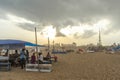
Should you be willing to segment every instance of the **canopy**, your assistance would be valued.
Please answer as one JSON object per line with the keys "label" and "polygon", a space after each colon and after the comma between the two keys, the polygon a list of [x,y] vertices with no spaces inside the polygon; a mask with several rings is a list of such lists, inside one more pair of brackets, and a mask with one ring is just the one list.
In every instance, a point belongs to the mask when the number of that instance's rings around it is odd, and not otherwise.
{"label": "canopy", "polygon": [[120,45],[118,45],[118,46],[113,48],[115,51],[120,50]]}
{"label": "canopy", "polygon": [[35,46],[44,47],[41,45],[37,45],[33,43],[25,41],[19,40],[0,40],[0,48],[5,49],[17,49],[24,48],[26,46]]}

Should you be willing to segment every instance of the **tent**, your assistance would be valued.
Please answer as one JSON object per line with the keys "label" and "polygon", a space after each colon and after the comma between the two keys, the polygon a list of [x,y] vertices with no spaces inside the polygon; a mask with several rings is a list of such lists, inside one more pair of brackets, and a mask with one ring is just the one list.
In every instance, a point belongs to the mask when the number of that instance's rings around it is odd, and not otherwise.
{"label": "tent", "polygon": [[17,49],[24,48],[26,46],[34,46],[45,47],[42,45],[37,45],[33,43],[25,41],[19,40],[0,40],[0,48],[3,49]]}
{"label": "tent", "polygon": [[120,45],[117,46],[112,48],[113,51],[119,51],[120,49]]}

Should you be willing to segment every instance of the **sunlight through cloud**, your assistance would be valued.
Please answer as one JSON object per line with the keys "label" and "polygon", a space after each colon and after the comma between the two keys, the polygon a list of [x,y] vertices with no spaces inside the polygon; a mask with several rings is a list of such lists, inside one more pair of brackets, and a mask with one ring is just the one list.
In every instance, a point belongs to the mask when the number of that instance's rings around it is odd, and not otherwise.
{"label": "sunlight through cloud", "polygon": [[54,39],[56,35],[56,29],[52,27],[54,26],[51,25],[46,27],[42,30],[42,35],[46,38],[50,37],[48,38],[53,39]]}

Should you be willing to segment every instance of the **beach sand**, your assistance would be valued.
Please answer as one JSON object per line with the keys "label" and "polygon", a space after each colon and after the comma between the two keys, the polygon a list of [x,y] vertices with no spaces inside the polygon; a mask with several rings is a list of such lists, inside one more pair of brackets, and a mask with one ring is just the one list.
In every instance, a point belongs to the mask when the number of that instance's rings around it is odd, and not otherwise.
{"label": "beach sand", "polygon": [[67,54],[57,54],[58,58],[58,62],[54,63],[53,64],[53,71],[49,73],[35,72],[27,72],[24,70],[20,69],[20,67],[14,68],[11,69],[13,70],[6,72],[0,72],[0,80],[120,80],[120,55],[118,54],[114,54],[96,53],[91,53],[79,54],[73,53],[69,53]]}

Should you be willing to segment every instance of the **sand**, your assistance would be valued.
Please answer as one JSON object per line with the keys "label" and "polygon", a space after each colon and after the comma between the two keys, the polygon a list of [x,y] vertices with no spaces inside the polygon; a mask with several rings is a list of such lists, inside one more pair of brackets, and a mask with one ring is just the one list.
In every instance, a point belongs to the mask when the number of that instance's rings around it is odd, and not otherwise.
{"label": "sand", "polygon": [[96,53],[89,53],[83,54],[70,53],[66,54],[57,54],[58,58],[59,58],[57,63],[53,63],[53,71],[49,73],[33,72],[27,72],[24,70],[20,69],[20,67],[14,68],[11,69],[13,70],[6,72],[0,72],[0,80],[120,80],[120,55],[118,54],[114,54]]}

